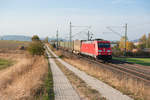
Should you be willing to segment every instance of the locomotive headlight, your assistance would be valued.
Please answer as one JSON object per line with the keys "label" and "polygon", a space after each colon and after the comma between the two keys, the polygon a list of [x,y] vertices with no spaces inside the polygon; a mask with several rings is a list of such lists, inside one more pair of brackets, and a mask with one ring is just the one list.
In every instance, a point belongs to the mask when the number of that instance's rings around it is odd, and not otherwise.
{"label": "locomotive headlight", "polygon": [[107,50],[107,52],[111,52],[111,50]]}
{"label": "locomotive headlight", "polygon": [[100,52],[102,52],[102,50],[97,50]]}

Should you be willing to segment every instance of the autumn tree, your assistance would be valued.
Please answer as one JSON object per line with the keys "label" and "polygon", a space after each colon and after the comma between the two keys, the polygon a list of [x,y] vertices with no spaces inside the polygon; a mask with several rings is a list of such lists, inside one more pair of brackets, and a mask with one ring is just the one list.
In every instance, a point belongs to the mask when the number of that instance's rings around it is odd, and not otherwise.
{"label": "autumn tree", "polygon": [[127,51],[132,51],[135,47],[133,43],[134,42],[131,42],[127,41]]}
{"label": "autumn tree", "polygon": [[[135,48],[133,42],[129,42],[127,39],[126,44],[126,50],[129,51],[130,51]],[[122,37],[120,41],[119,46],[119,47],[122,52],[125,48],[125,37]]]}
{"label": "autumn tree", "polygon": [[125,37],[122,37],[120,41],[119,46],[119,47],[122,52],[125,48]]}
{"label": "autumn tree", "polygon": [[139,41],[141,42],[139,46],[140,49],[142,49],[146,48],[146,44],[147,38],[146,40],[146,35],[144,34],[140,39]]}

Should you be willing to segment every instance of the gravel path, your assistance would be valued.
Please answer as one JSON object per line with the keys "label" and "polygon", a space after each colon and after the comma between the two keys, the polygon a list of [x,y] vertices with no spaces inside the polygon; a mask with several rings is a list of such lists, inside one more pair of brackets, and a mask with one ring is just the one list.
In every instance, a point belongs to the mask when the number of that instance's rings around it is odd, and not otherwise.
{"label": "gravel path", "polygon": [[76,91],[75,91],[67,78],[59,68],[56,64],[54,60],[54,58],[52,58],[48,52],[47,53],[49,57],[50,66],[51,68],[53,77],[54,85],[55,100],[80,100],[80,98]]}
{"label": "gravel path", "polygon": [[63,61],[62,59],[58,58],[58,56],[53,53],[47,45],[48,50],[58,59],[56,60],[60,61],[63,65],[67,66],[65,67],[67,68],[73,72],[79,77],[83,80],[90,86],[94,89],[95,89],[105,97],[109,100],[133,100],[133,99],[125,95],[124,95],[119,91],[106,84],[99,80],[86,74],[85,72],[81,71],[69,64]]}

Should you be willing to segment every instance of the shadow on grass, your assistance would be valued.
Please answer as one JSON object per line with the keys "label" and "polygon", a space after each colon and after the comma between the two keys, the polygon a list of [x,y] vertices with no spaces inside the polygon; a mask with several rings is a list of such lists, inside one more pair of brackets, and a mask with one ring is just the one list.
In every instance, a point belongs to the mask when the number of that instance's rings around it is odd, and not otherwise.
{"label": "shadow on grass", "polygon": [[[131,64],[138,64],[146,66],[150,66],[150,62],[145,62],[141,60],[139,60],[135,58],[136,59],[132,58],[118,58],[114,57],[113,60],[117,62],[117,60],[120,61],[122,61],[122,63],[125,62],[123,63],[129,62]],[[145,59],[146,59],[146,58],[145,57]]]}
{"label": "shadow on grass", "polygon": [[134,59],[130,59],[127,61],[131,62],[142,65],[149,66],[150,66],[150,63],[148,62],[146,62]]}
{"label": "shadow on grass", "polygon": [[48,58],[56,59],[59,58],[63,58],[65,56],[61,55],[63,56],[56,57],[52,56],[48,56]]}

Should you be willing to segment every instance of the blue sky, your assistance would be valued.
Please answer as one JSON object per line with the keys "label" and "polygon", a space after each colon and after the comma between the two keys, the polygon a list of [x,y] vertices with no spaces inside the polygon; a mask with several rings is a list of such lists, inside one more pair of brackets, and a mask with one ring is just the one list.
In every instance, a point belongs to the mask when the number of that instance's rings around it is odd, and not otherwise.
{"label": "blue sky", "polygon": [[[113,27],[113,29],[123,35],[124,30],[125,29],[120,26],[122,26],[126,23],[128,23],[128,36],[130,40],[139,38],[140,37],[144,34],[148,34],[150,31],[150,0],[0,0],[0,35],[27,35],[31,36],[35,34],[39,35],[40,37],[44,37],[48,36],[51,37],[55,37],[56,29],[59,29],[60,36],[63,37],[67,37],[69,32],[69,24],[70,20],[73,24],[73,25],[82,26],[92,26],[89,30],[93,33],[95,38],[102,38],[110,40],[118,40],[121,38],[113,33],[110,33],[106,28],[107,26],[117,26],[117,28]],[[74,39],[86,39],[87,37],[85,31],[80,34],[75,36]],[[82,28],[77,30],[73,28],[73,34],[75,34],[83,30]]]}

